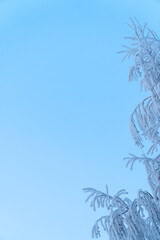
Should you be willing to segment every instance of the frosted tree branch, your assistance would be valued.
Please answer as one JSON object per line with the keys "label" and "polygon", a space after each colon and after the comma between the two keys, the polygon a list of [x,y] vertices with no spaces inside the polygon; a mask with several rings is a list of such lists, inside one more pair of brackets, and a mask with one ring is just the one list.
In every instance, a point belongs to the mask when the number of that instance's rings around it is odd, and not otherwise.
{"label": "frosted tree branch", "polygon": [[85,188],[84,191],[89,194],[87,200],[95,212],[100,207],[106,209],[106,215],[98,219],[95,224],[92,231],[92,236],[97,238],[100,237],[100,229],[102,228],[108,235],[110,240],[156,240],[160,239],[160,155],[154,156],[159,151],[160,141],[160,58],[160,40],[155,32],[147,28],[147,25],[141,26],[137,19],[135,17],[133,22],[131,18],[129,25],[133,32],[133,36],[124,38],[131,41],[131,46],[123,46],[124,50],[118,52],[124,54],[122,61],[127,58],[132,57],[133,62],[128,75],[128,81],[140,81],[140,88],[149,92],[149,96],[140,102],[133,111],[130,118],[130,131],[136,145],[142,149],[144,148],[144,139],[150,143],[150,147],[147,150],[147,155],[143,154],[139,157],[133,154],[129,154],[125,159],[127,162],[126,166],[132,169],[136,160],[144,165],[147,173],[147,177],[152,193],[151,195],[148,191],[139,190],[139,191],[136,199],[132,201],[124,196],[127,192],[124,190],[119,191],[116,195],[112,196],[108,194],[108,189],[106,186],[106,192],[102,192],[92,188]]}

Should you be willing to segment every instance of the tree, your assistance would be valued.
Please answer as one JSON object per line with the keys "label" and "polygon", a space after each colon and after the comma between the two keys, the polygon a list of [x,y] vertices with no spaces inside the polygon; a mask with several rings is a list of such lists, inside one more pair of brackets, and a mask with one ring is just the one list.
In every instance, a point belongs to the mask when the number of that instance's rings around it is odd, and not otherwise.
{"label": "tree", "polygon": [[[135,143],[142,151],[142,155],[139,157],[131,153],[126,159],[128,160],[127,164],[132,168],[135,161],[138,161],[144,164],[147,174],[152,193],[146,191],[138,190],[137,199],[132,201],[128,198],[125,197],[126,191],[124,190],[119,191],[115,196],[109,195],[107,186],[105,193],[92,188],[85,188],[84,191],[90,194],[89,195],[86,201],[91,201],[91,206],[95,211],[97,207],[107,208],[108,216],[104,216],[97,220],[92,231],[92,236],[96,238],[100,236],[100,227],[107,232],[110,240],[156,240],[160,239],[160,155],[157,155],[158,148],[160,145],[160,136],[159,132],[160,124],[160,40],[156,34],[156,33],[147,28],[145,23],[143,28],[135,18],[135,22],[130,18],[131,23],[130,26],[133,30],[134,33],[132,37],[125,37],[132,41],[131,47],[125,46],[125,50],[120,52],[125,53],[123,60],[127,57],[133,56],[133,64],[129,71],[129,81],[136,80],[140,80],[140,86],[149,92],[150,96],[146,98],[136,107],[131,115],[130,122],[130,130]],[[148,150],[144,141],[147,141],[151,144]],[[147,153],[144,153],[144,148]]]}

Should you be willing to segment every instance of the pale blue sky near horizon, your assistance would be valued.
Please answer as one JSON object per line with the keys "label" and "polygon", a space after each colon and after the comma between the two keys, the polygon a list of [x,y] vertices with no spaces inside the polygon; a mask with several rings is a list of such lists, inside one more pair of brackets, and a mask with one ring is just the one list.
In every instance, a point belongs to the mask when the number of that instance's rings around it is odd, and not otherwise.
{"label": "pale blue sky near horizon", "polygon": [[[160,35],[160,1],[156,0],[111,0],[48,0],[44,1],[38,0],[1,0],[0,5],[0,128],[1,135],[0,145],[0,240],[64,240],[91,240],[91,229],[96,219],[107,212],[101,210],[96,213],[84,202],[87,196],[81,191],[85,187],[94,187],[103,191],[107,183],[110,193],[114,194],[119,190],[124,188],[128,191],[131,198],[135,198],[138,189],[149,189],[143,166],[137,163],[133,171],[125,168],[125,162],[123,158],[130,152],[140,154],[139,150],[135,147],[129,131],[129,118],[133,108],[144,98],[144,93],[140,93],[139,82],[128,83],[128,72],[131,61],[121,62],[122,56],[117,53],[126,42],[123,37],[133,34],[131,30],[127,25],[129,18],[136,16],[142,24],[147,21],[149,27],[154,30]],[[109,239],[102,233],[102,240]]]}

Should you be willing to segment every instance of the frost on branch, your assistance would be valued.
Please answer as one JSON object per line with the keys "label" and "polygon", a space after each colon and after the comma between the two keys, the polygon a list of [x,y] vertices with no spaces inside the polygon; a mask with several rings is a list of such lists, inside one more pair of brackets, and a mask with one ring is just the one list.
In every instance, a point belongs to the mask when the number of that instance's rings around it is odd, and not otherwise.
{"label": "frost on branch", "polygon": [[108,215],[104,216],[97,220],[93,228],[92,232],[92,236],[97,238],[100,237],[100,228],[107,232],[111,240],[129,240],[133,239],[138,240],[157,240],[160,235],[160,212],[159,205],[157,205],[152,196],[147,192],[140,190],[138,194],[138,198],[133,201],[127,198],[121,197],[127,193],[123,190],[120,191],[113,197],[108,194],[108,191],[104,193],[91,188],[85,188],[84,191],[90,194],[86,201],[90,201],[90,205],[95,211],[98,207],[106,208]]}
{"label": "frost on branch", "polygon": [[156,201],[160,201],[160,155],[159,155],[155,158],[150,158],[146,157],[143,153],[142,157],[138,157],[133,154],[130,154],[129,157],[128,157],[124,159],[128,160],[126,167],[127,165],[127,168],[130,164],[132,170],[135,162],[136,161],[142,162],[145,166],[147,174],[148,180],[148,182],[151,188],[153,196]]}
{"label": "frost on branch", "polygon": [[146,24],[142,27],[136,19],[134,23],[130,18],[132,31],[134,36],[125,38],[132,41],[131,47],[124,46],[125,50],[120,52],[126,53],[123,60],[127,57],[133,57],[133,64],[130,69],[129,74],[129,81],[136,80],[140,80],[140,86],[149,92],[149,96],[136,106],[131,115],[130,122],[130,127],[131,133],[136,145],[142,149],[144,146],[144,139],[148,140],[151,144],[146,155],[143,153],[141,157],[131,154],[126,158],[127,162],[127,166],[130,166],[132,170],[135,161],[137,161],[144,164],[147,174],[148,182],[151,188],[152,194],[146,191],[139,191],[136,199],[132,201],[128,198],[124,197],[126,190],[121,190],[114,196],[109,195],[107,187],[105,193],[92,188],[86,188],[83,190],[89,194],[89,196],[86,201],[90,201],[90,206],[95,210],[100,207],[106,209],[106,215],[97,220],[93,228],[92,233],[92,237],[100,237],[100,230],[103,229],[108,235],[110,240],[156,240],[160,239],[160,154],[155,157],[155,152],[159,150],[160,140],[159,127],[160,129],[160,41],[157,35],[152,31],[146,27]]}
{"label": "frost on branch", "polygon": [[125,53],[125,58],[132,56],[133,60],[133,64],[129,71],[129,81],[136,80],[140,80],[141,89],[142,87],[150,92],[150,96],[142,101],[134,110],[131,116],[130,123],[130,127],[131,133],[135,141],[135,144],[142,148],[143,146],[142,142],[143,137],[150,141],[152,145],[148,152],[152,154],[157,147],[160,143],[159,129],[160,125],[160,41],[157,35],[151,30],[146,28],[146,24],[142,27],[137,21],[137,26],[131,19],[131,27],[134,33],[133,37],[125,37],[132,41],[131,47],[125,47],[126,50],[120,52]]}

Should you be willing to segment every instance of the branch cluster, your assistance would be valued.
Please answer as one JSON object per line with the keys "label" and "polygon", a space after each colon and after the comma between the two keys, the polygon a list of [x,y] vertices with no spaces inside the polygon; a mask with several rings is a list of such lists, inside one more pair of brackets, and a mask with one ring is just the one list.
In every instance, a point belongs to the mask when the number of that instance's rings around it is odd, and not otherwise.
{"label": "branch cluster", "polygon": [[124,46],[125,49],[120,53],[125,53],[123,60],[127,57],[133,57],[133,64],[129,71],[129,81],[136,80],[140,80],[140,86],[151,94],[146,98],[136,107],[131,115],[130,122],[130,130],[135,143],[141,150],[144,146],[144,139],[148,140],[151,144],[145,156],[144,152],[141,157],[131,154],[126,158],[128,161],[126,166],[130,165],[132,170],[135,161],[143,162],[147,173],[148,181],[152,191],[152,194],[146,191],[139,190],[138,194],[136,199],[132,201],[128,198],[124,197],[126,190],[121,190],[114,196],[109,195],[107,187],[105,193],[92,188],[85,188],[84,191],[90,194],[86,201],[90,201],[91,207],[95,210],[99,207],[106,208],[107,214],[96,221],[92,231],[92,237],[100,237],[100,226],[107,232],[110,240],[156,240],[160,239],[160,155],[153,157],[160,145],[160,136],[159,132],[160,124],[160,40],[156,34],[156,33],[147,28],[146,24],[142,27],[136,19],[134,21],[130,18],[131,24],[129,25],[133,31],[133,37],[125,37],[132,41],[131,47]]}

